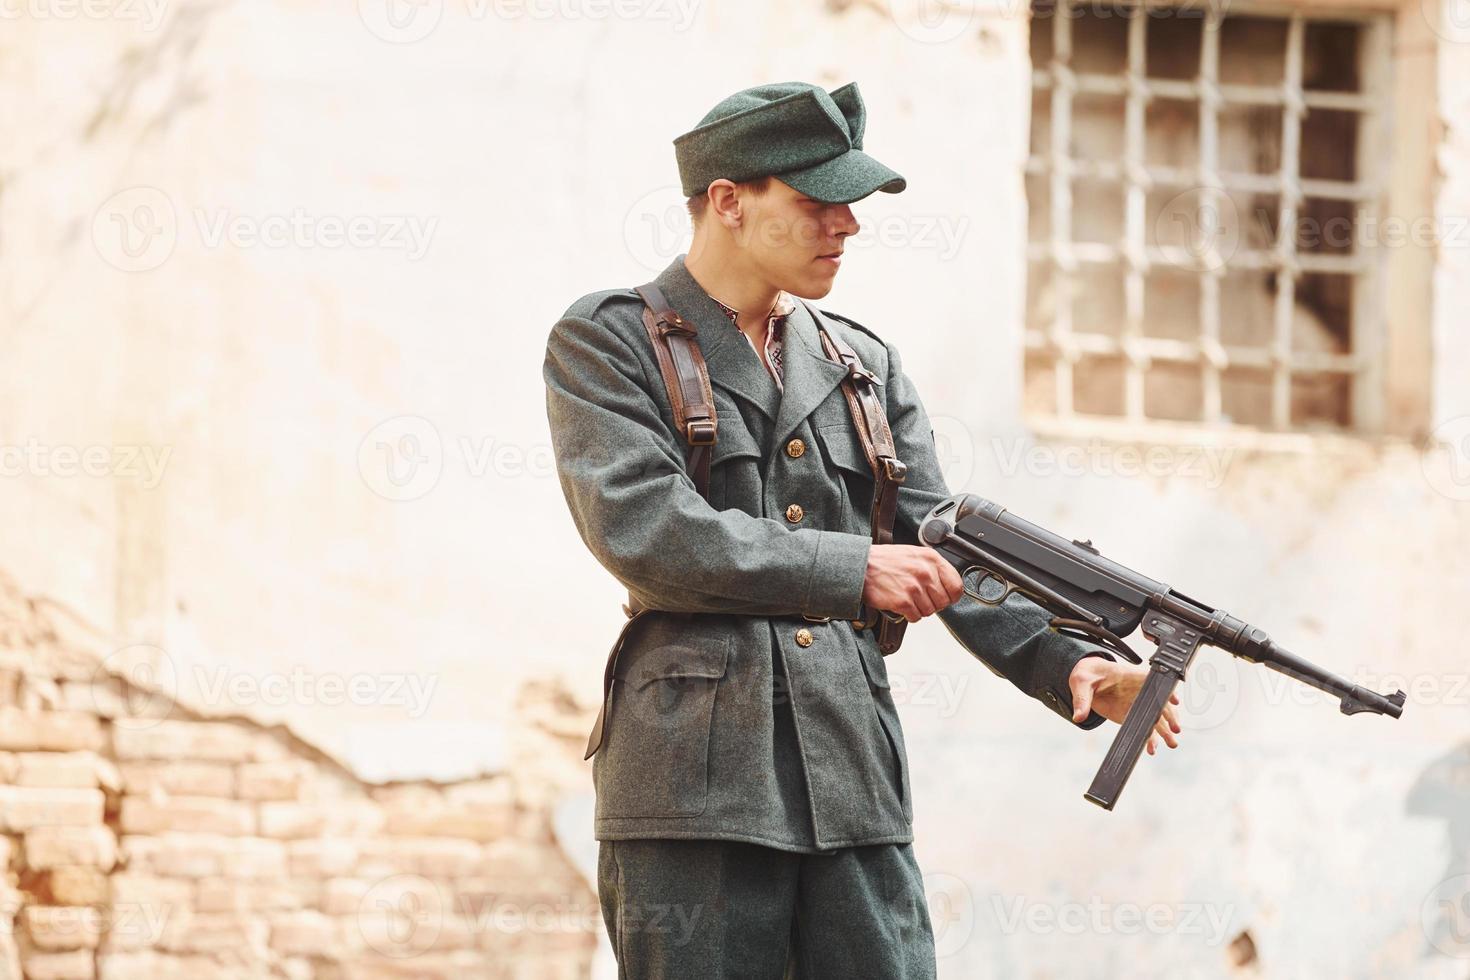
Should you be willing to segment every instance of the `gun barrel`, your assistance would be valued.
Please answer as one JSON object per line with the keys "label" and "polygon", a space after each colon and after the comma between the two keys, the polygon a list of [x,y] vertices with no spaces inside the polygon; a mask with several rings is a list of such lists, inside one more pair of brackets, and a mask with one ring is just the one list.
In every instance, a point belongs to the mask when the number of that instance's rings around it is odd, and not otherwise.
{"label": "gun barrel", "polygon": [[1405,700],[1404,692],[1400,691],[1387,695],[1363,688],[1296,655],[1270,640],[1266,639],[1251,645],[1256,648],[1246,657],[1278,672],[1341,698],[1340,709],[1345,714],[1368,712],[1387,715],[1397,719],[1401,716]]}

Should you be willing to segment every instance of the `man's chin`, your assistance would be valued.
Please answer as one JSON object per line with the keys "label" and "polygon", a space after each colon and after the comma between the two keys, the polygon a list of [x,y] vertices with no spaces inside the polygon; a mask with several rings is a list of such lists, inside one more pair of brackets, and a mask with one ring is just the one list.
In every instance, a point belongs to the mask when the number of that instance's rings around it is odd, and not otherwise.
{"label": "man's chin", "polygon": [[804,277],[802,281],[790,287],[785,287],[785,291],[802,298],[810,300],[818,300],[830,293],[834,285],[836,276],[836,269],[831,272]]}

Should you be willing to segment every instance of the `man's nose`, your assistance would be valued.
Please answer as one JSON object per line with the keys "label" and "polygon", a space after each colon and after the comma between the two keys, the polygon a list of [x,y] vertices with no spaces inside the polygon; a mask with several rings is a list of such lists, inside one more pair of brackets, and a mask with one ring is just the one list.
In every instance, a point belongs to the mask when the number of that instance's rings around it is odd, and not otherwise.
{"label": "man's nose", "polygon": [[841,205],[833,211],[831,228],[834,235],[851,235],[856,234],[860,226],[850,206],[846,205]]}

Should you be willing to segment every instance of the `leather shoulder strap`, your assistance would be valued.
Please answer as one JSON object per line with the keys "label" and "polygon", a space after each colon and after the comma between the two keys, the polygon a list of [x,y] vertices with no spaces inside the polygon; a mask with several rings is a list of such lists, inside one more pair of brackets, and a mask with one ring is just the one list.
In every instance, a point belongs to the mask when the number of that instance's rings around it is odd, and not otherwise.
{"label": "leather shoulder strap", "polygon": [[[845,366],[848,372],[841,385],[855,429],[875,479],[874,495],[870,512],[871,535],[874,544],[891,544],[899,490],[906,477],[906,466],[898,457],[881,399],[876,389],[883,382],[864,367],[858,354],[841,336],[827,328],[823,315],[812,305],[803,301],[816,324],[827,357]],[[897,651],[908,621],[865,607],[860,615],[867,626],[879,623],[879,645],[884,655]]]}
{"label": "leather shoulder strap", "polygon": [[716,443],[718,421],[707,368],[699,348],[695,327],[670,308],[661,291],[653,282],[636,288],[645,303],[643,317],[669,396],[676,424],[688,444],[686,459],[691,476],[699,493],[707,499],[710,463],[713,447]]}

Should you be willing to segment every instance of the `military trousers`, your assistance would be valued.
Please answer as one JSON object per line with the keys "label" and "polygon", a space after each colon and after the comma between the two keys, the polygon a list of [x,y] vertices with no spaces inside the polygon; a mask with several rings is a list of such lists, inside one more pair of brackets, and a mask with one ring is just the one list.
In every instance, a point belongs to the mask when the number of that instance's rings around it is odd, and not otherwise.
{"label": "military trousers", "polygon": [[920,980],[933,980],[936,973],[934,939],[921,876],[911,844],[863,845],[815,854],[785,851],[749,843],[722,840],[634,839],[599,842],[598,892],[601,910],[623,980]]}

